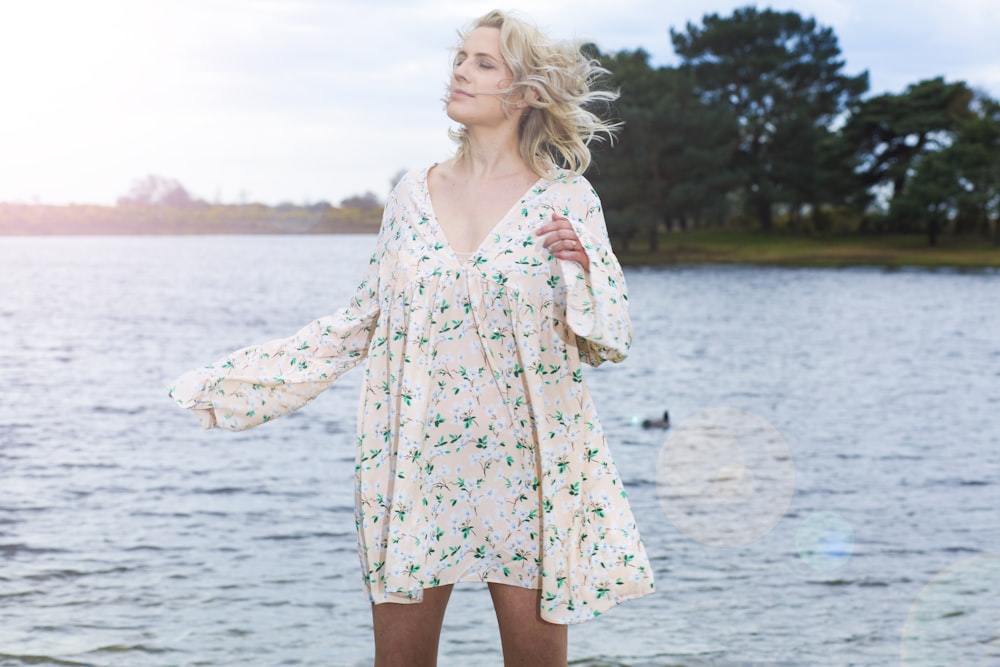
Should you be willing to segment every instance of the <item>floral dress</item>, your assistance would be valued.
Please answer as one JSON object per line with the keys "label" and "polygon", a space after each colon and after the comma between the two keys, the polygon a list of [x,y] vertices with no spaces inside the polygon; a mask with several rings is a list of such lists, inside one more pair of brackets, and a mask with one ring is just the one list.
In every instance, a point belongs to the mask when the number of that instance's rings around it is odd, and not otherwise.
{"label": "floral dress", "polygon": [[[206,426],[243,430],[292,412],[312,400],[345,371],[366,359],[358,418],[356,461],[356,519],[363,580],[372,602],[420,602],[424,588],[471,580],[541,589],[541,618],[554,623],[584,622],[623,601],[653,592],[652,572],[580,366],[624,359],[632,337],[623,273],[610,248],[599,199],[584,177],[559,170],[535,183],[467,258],[454,254],[435,218],[427,185],[427,168],[409,173],[397,184],[386,206],[375,251],[355,295],[344,309],[316,320],[291,337],[239,350],[223,360],[179,377],[169,391],[181,407],[201,411]],[[570,220],[590,259],[587,273],[578,263],[553,258],[534,231],[556,212]]]}

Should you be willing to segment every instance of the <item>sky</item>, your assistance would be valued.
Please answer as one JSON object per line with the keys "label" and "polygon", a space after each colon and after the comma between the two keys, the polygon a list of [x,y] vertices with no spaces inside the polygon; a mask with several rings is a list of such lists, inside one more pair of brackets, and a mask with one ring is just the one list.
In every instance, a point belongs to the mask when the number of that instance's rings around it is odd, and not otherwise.
{"label": "sky", "polygon": [[[112,204],[146,174],[179,180],[193,195],[212,202],[313,203],[322,200],[336,202],[370,190],[383,199],[396,172],[448,159],[453,150],[442,102],[457,29],[492,8],[515,9],[556,37],[592,40],[605,52],[644,48],[655,65],[678,65],[668,34],[715,12],[723,16],[752,3],[721,0],[509,0],[503,4],[471,0],[51,0],[0,0],[0,202]],[[872,94],[903,91],[908,84],[937,76],[960,81],[1000,98],[1000,3],[996,0],[788,0],[756,6],[795,11],[835,30],[849,75],[869,71]]]}

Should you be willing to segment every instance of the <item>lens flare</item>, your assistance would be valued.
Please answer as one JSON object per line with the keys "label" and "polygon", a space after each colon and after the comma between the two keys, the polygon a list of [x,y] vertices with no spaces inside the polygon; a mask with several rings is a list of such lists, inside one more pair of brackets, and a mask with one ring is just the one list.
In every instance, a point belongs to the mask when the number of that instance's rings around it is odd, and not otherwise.
{"label": "lens flare", "polygon": [[796,532],[796,549],[799,556],[812,568],[819,571],[831,571],[843,567],[853,555],[854,545],[854,532],[850,522],[840,515],[832,512],[817,512],[807,516],[801,523]]}
{"label": "lens flare", "polygon": [[1000,665],[1000,554],[983,554],[960,560],[937,575],[924,587],[913,603],[901,633],[901,657],[903,667],[930,667],[938,665]]}
{"label": "lens flare", "polygon": [[794,467],[788,446],[777,430],[762,418],[737,408],[719,407],[704,410],[689,418],[671,431],[661,450],[657,465],[657,496],[664,513],[677,528],[696,541],[715,546],[737,546],[749,543],[769,533],[786,512],[794,489]]}

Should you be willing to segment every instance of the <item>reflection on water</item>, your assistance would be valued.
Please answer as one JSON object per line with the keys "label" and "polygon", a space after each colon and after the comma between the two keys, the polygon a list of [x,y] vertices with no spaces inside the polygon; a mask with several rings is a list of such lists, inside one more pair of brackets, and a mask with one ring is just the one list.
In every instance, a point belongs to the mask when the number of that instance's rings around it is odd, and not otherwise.
{"label": "reflection on water", "polygon": [[[1000,658],[996,610],[1000,584],[992,554],[1000,553],[1000,434],[995,417],[1000,407],[1000,276],[994,273],[698,268],[629,270],[636,341],[630,360],[587,373],[657,574],[658,592],[571,630],[571,657],[576,665],[900,664],[993,664]],[[0,565],[0,665],[371,665],[369,613],[359,580],[352,511],[353,432],[359,377],[354,371],[301,413],[246,433],[202,432],[166,399],[162,386],[177,373],[245,344],[284,335],[346,302],[373,237],[273,237],[0,239]],[[456,588],[442,640],[442,665],[499,665],[499,642],[487,593],[472,585]],[[765,430],[730,430],[724,439],[697,441],[705,415],[734,415]],[[671,431],[645,431],[635,425],[670,408]],[[662,452],[674,468],[656,470]],[[660,506],[671,493],[680,504]]]}

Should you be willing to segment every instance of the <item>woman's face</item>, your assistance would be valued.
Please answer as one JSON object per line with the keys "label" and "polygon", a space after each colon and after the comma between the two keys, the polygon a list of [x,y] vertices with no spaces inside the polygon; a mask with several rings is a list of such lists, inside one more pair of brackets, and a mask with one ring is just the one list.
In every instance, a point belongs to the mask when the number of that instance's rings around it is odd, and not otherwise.
{"label": "woman's face", "polygon": [[450,88],[446,106],[448,117],[468,127],[475,125],[492,125],[511,122],[513,115],[504,111],[503,92],[512,82],[512,73],[504,62],[500,52],[500,29],[491,27],[479,27],[470,32],[459,48],[454,60]]}

